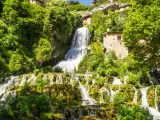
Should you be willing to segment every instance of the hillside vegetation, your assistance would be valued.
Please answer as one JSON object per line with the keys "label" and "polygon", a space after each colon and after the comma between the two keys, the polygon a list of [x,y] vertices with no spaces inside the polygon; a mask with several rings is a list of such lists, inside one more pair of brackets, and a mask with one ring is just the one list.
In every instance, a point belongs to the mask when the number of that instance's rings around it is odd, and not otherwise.
{"label": "hillside vegetation", "polygon": [[[44,5],[30,4],[28,0],[1,0],[0,3],[0,120],[73,120],[77,118],[80,120],[153,120],[154,115],[150,112],[150,108],[159,111],[160,109],[160,95],[159,76],[160,41],[160,0],[112,0],[116,3],[120,4],[129,3],[130,7],[121,12],[116,10],[110,9],[106,12],[101,10],[91,15],[91,23],[89,24],[83,21],[82,14],[87,13],[89,14],[92,9],[100,6],[109,4],[109,0],[98,0],[95,5],[86,6],[74,0],[67,2],[63,0],[50,0]],[[71,46],[73,36],[76,30],[85,25],[90,30],[90,38],[88,42],[88,49],[83,59],[73,73],[64,72],[60,67],[52,67],[64,59],[65,55]],[[122,43],[128,48],[129,55],[123,59],[119,59],[114,52],[106,53],[103,44],[104,33],[108,31],[113,32],[122,32],[123,39]],[[114,83],[115,80],[119,80],[118,84]],[[95,104],[88,104],[91,100]],[[147,96],[144,103],[145,94]],[[89,101],[85,101],[86,97]],[[144,107],[145,101],[147,105]],[[4,98],[3,102],[1,98]]]}

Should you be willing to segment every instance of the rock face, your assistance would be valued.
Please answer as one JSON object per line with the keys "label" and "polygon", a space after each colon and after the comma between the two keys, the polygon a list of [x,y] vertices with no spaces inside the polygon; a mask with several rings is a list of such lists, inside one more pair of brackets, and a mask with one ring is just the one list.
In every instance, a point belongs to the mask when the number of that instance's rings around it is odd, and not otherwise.
{"label": "rock face", "polygon": [[106,53],[111,53],[109,52],[114,51],[117,57],[121,59],[127,56],[128,56],[128,51],[126,47],[124,45],[122,41],[122,35],[121,37],[122,33],[123,32],[108,32],[106,33],[105,34],[103,40],[103,44],[106,50]]}
{"label": "rock face", "polygon": [[91,13],[92,14],[93,14],[98,11],[102,10],[103,11],[107,14],[109,9],[116,10],[117,9],[126,8],[130,6],[130,4],[123,4],[113,3],[109,3],[111,4],[101,5],[97,7],[96,7],[90,11]]}

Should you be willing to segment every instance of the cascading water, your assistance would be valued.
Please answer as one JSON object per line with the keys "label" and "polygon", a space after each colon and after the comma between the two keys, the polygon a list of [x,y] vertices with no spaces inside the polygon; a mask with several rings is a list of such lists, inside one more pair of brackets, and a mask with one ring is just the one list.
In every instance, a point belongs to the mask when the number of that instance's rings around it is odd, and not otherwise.
{"label": "cascading water", "polygon": [[22,80],[20,84],[20,86],[23,86],[25,83],[27,79],[27,76],[25,75],[23,75]]}
{"label": "cascading water", "polygon": [[56,84],[63,84],[63,79],[61,74],[57,76],[59,77],[56,78]]}
{"label": "cascading water", "polygon": [[127,82],[126,82],[128,78],[128,76],[124,76],[124,84],[127,84]]}
{"label": "cascading water", "polygon": [[33,73],[31,77],[32,78],[30,78],[26,81],[32,85],[35,85],[36,84],[36,80],[37,78]]}
{"label": "cascading water", "polygon": [[116,77],[113,77],[113,83],[111,84],[122,84],[121,80]]}
{"label": "cascading water", "polygon": [[78,66],[78,65],[83,58],[86,53],[88,44],[89,36],[90,35],[89,30],[85,27],[81,27],[83,28],[78,28],[75,33],[73,38],[72,45],[70,49],[65,56],[65,60],[61,62],[57,65],[54,67],[59,67],[63,69],[63,71],[70,72],[74,72],[74,70],[76,70]]}
{"label": "cascading water", "polygon": [[89,97],[88,93],[85,87],[81,84],[79,80],[78,79],[79,85],[79,86],[81,93],[82,101],[83,101],[82,105],[94,105],[96,102],[97,101]]}
{"label": "cascading water", "polygon": [[53,79],[54,76],[52,75],[50,79],[50,85],[53,85],[54,84]]}
{"label": "cascading water", "polygon": [[157,99],[157,87],[156,85],[155,92],[155,109],[158,110]]}
{"label": "cascading water", "polygon": [[103,86],[100,90],[101,95],[100,99],[100,103],[104,103],[105,102],[104,99],[104,93],[105,93],[109,96],[110,96],[110,92],[105,88]]}
{"label": "cascading water", "polygon": [[36,77],[33,73],[29,79],[26,78],[30,76],[26,75],[23,75],[22,80],[20,84],[20,86],[23,86],[26,82],[30,84],[35,85],[37,77]]}
{"label": "cascading water", "polygon": [[135,90],[133,102],[136,103],[137,103],[138,90],[133,86],[134,90]]}
{"label": "cascading water", "polygon": [[144,88],[141,88],[142,98],[142,107],[147,108],[152,115],[153,115],[153,119],[156,120],[160,120],[160,112],[155,109],[151,107],[149,107],[148,101],[147,97],[148,87]]}
{"label": "cascading water", "polygon": [[148,87],[144,88],[141,88],[142,98],[142,107],[146,107],[145,108],[149,107],[148,101],[147,97]]}
{"label": "cascading water", "polygon": [[101,95],[100,99],[100,103],[104,103],[103,90],[104,89],[100,89]]}
{"label": "cascading water", "polygon": [[114,92],[110,86],[110,90],[111,96],[110,97],[110,101],[113,102],[114,98],[114,97],[119,91],[119,89],[115,91]]}
{"label": "cascading water", "polygon": [[[6,97],[5,93],[8,87],[16,83],[18,79],[18,77],[15,77],[11,76],[7,83],[5,83],[1,85],[0,86],[0,101],[4,101],[4,97]],[[6,92],[6,94],[7,94],[7,93]]]}

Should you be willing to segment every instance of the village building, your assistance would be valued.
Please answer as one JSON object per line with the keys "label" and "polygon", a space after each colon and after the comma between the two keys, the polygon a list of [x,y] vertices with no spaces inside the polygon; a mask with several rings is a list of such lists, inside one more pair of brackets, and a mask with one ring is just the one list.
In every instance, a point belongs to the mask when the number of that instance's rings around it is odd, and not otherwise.
{"label": "village building", "polygon": [[87,24],[91,24],[91,14],[89,12],[88,14],[82,15],[83,21],[84,26],[85,24],[89,25]]}
{"label": "village building", "polygon": [[122,37],[122,32],[106,32],[105,34],[104,32],[103,43],[104,47],[106,51],[106,53],[112,53],[110,52],[114,51],[116,56],[120,59],[122,59],[127,56],[128,56],[128,51],[126,47],[124,45]]}
{"label": "village building", "polygon": [[30,0],[30,3],[33,4],[37,4],[43,6],[49,1],[47,0]]}

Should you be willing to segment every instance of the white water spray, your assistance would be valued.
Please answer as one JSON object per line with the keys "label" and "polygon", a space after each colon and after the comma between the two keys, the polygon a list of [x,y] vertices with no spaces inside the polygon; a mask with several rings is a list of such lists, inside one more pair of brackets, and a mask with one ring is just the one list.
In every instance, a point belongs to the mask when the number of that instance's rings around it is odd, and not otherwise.
{"label": "white water spray", "polygon": [[134,92],[134,97],[133,102],[136,103],[137,103],[138,90],[133,86],[135,93]]}
{"label": "white water spray", "polygon": [[71,48],[70,49],[65,56],[65,60],[61,62],[57,65],[54,67],[59,67],[63,69],[63,71],[70,72],[74,72],[76,69],[77,71],[78,65],[81,61],[86,53],[88,45],[89,35],[90,34],[88,29],[86,27],[82,27],[82,28],[77,29],[74,35]]}
{"label": "white water spray", "polygon": [[89,97],[88,93],[86,89],[80,82],[77,78],[75,79],[79,82],[79,86],[81,93],[81,98],[83,102],[82,101],[82,105],[95,105],[97,101],[90,97]]}
{"label": "white water spray", "polygon": [[120,88],[117,90],[115,91],[114,92],[110,86],[110,90],[111,96],[110,97],[110,101],[113,102],[114,98],[114,96],[118,93]]}
{"label": "white water spray", "polygon": [[121,80],[116,77],[113,77],[113,83],[111,84],[118,84],[116,85],[121,84],[122,84]]}
{"label": "white water spray", "polygon": [[160,112],[155,109],[151,107],[149,107],[148,101],[147,97],[148,87],[144,88],[141,88],[142,98],[142,107],[143,107],[149,110],[149,111],[153,116],[153,120],[160,120]]}
{"label": "white water spray", "polygon": [[155,109],[158,110],[157,99],[157,87],[156,85],[155,92]]}
{"label": "white water spray", "polygon": [[[10,80],[8,80],[8,82],[1,85],[0,86],[0,101],[4,101],[4,100],[7,95],[7,93],[6,92],[8,87],[15,84],[18,80],[18,79],[17,75],[16,77],[11,76]],[[6,95],[5,96],[5,94],[6,94]]]}

